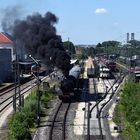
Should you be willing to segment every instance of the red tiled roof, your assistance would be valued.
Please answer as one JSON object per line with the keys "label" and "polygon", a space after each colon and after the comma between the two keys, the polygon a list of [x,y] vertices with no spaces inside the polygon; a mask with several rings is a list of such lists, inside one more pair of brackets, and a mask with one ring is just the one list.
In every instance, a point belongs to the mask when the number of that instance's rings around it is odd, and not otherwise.
{"label": "red tiled roof", "polygon": [[12,40],[9,39],[5,34],[1,33],[0,34],[0,44],[9,44],[13,43]]}

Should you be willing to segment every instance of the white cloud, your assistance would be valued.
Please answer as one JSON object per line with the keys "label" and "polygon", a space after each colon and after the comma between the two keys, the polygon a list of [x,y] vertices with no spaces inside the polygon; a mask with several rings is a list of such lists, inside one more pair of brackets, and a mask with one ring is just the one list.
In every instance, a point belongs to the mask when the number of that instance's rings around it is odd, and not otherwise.
{"label": "white cloud", "polygon": [[95,10],[95,14],[102,14],[107,13],[107,10],[104,8],[98,8]]}

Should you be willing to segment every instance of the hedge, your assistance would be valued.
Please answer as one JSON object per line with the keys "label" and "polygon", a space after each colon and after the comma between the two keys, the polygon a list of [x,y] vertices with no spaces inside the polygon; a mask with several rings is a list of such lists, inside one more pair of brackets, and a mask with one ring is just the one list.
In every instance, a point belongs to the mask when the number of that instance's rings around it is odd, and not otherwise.
{"label": "hedge", "polygon": [[[36,102],[37,100],[35,92],[34,92],[26,98],[24,103],[24,107],[22,108],[21,112],[16,112],[12,117],[9,122],[9,134],[8,139],[11,140],[31,140],[31,135],[30,128],[32,128],[36,126],[35,124],[36,120]],[[47,91],[42,91],[41,102],[41,107],[42,105],[46,106],[48,102],[54,98],[54,95],[50,93],[54,93],[54,89],[50,89]]]}

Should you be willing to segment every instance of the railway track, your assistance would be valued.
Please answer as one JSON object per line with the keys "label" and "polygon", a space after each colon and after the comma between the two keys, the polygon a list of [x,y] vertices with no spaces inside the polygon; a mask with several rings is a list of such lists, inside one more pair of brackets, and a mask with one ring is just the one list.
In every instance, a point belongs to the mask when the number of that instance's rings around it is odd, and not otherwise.
{"label": "railway track", "polygon": [[61,102],[58,107],[54,116],[52,122],[49,134],[49,140],[65,140],[66,138],[66,125],[67,115],[70,108],[71,103],[65,103]]}
{"label": "railway track", "polygon": [[103,109],[110,101],[113,97],[117,89],[121,83],[121,82],[122,81],[124,77],[121,77],[121,80],[119,79],[116,79],[116,82],[120,81],[119,82],[117,86],[117,88],[116,86],[114,90],[113,88],[114,84],[111,86],[110,91],[112,88],[112,93],[109,98],[106,102],[106,104],[105,102],[101,108],[100,107],[99,114],[97,115],[101,116],[101,113]]}
{"label": "railway track", "polygon": [[[88,101],[88,110],[87,117],[88,115],[87,126],[87,139],[89,140],[93,138],[96,140],[105,140],[105,136],[102,130],[103,130],[101,121],[103,117],[102,114],[102,110],[103,112],[104,108],[110,101],[114,95],[121,82],[123,78],[123,76],[121,79],[119,78],[115,80],[113,81],[115,82],[111,82],[108,80],[106,80],[106,83],[104,79],[103,81],[104,85],[107,86],[107,82],[108,82],[108,86],[109,85],[107,90],[106,91],[106,92],[102,97],[100,100],[96,100],[95,104],[90,107],[91,105],[90,101],[89,103]],[[96,117],[98,120],[98,124],[99,128],[100,136],[93,136],[90,134],[90,130],[91,122],[90,122],[92,111],[96,109],[97,111]],[[95,79],[93,83],[94,85],[94,93],[96,97],[97,92],[96,88],[96,84]],[[102,102],[105,98],[105,102],[104,103]],[[107,95],[108,97],[106,100]],[[116,86],[117,84],[117,88]]]}
{"label": "railway track", "polygon": [[[15,89],[15,85],[13,84],[10,85],[0,90],[0,97],[11,91]],[[34,78],[32,76],[29,81],[29,78],[27,81],[27,79],[21,82],[20,86],[24,85],[32,80],[34,80]]]}
{"label": "railway track", "polygon": [[[2,104],[12,98],[15,93],[15,87],[13,87],[5,91],[0,94],[1,101],[1,105]],[[25,89],[30,87],[32,85],[35,85],[36,80],[34,79],[32,80],[20,85],[20,90],[21,88],[20,92],[24,91]],[[19,86],[16,86],[16,90],[18,87]],[[31,84],[31,83],[32,83],[33,84]]]}
{"label": "railway track", "polygon": [[[102,129],[104,129],[102,127],[101,118],[99,117],[97,117],[99,129],[100,135],[92,135],[90,132],[91,128],[92,127],[90,126],[95,124],[91,124],[91,119],[90,121],[91,115],[90,108],[91,104],[89,101],[88,106],[88,110],[87,119],[88,117],[87,124],[87,140],[93,140],[91,139],[98,140],[104,140],[104,137]],[[97,103],[94,109],[97,109],[97,113],[99,110],[99,106]]]}
{"label": "railway track", "polygon": [[[109,104],[120,84],[122,80],[122,77],[120,80],[120,75],[117,75],[113,77],[116,79],[103,79],[103,83],[102,81],[99,85],[99,87],[101,83],[102,84],[105,90],[104,89],[103,94],[98,94],[97,96],[97,93],[103,93],[99,91],[103,91],[101,90],[98,91],[98,89],[96,91],[96,84],[99,79],[99,77],[97,81],[96,82],[96,78],[93,78],[94,92],[91,92],[91,94],[93,94],[93,98],[95,97],[95,99],[89,99],[91,100],[86,101],[85,110],[87,111],[86,116],[87,116],[87,120],[86,125],[87,123],[86,138],[88,140],[92,139],[97,140],[103,140],[108,139],[108,136],[106,136],[105,128],[103,127],[104,121],[104,117],[107,117],[107,110],[105,108],[106,105]],[[111,135],[110,133],[110,137],[111,139]],[[90,96],[92,97],[92,95],[89,95]],[[102,115],[106,114],[105,115],[105,116]],[[93,88],[92,86],[91,88]],[[89,93],[90,94],[90,90]],[[109,132],[109,129],[108,130]]]}
{"label": "railway track", "polygon": [[[9,89],[2,93],[0,97],[1,99],[0,113],[1,113],[9,106],[13,103],[13,99],[14,93],[15,88],[10,88],[12,89]],[[25,93],[26,93],[33,88],[37,86],[36,80],[34,78],[31,85],[31,81],[26,83],[21,86],[21,90],[20,91],[22,97]],[[42,77],[41,81],[44,81],[47,77],[43,78]],[[17,93],[16,100],[18,100],[19,96]]]}
{"label": "railway track", "polygon": [[8,92],[12,91],[14,88],[14,84],[12,84],[12,85],[4,88],[0,90],[0,97],[7,93]]}
{"label": "railway track", "polygon": [[[102,118],[98,117],[97,118],[99,129],[99,131],[100,135],[94,135],[90,133],[91,127],[91,126],[95,124],[91,124],[91,115],[94,109],[95,110],[96,108],[98,114],[99,108],[99,103],[96,99],[95,104],[92,109],[90,106],[93,104],[89,101],[88,100],[87,114],[87,140],[95,139],[96,140],[103,140],[104,136],[103,135],[102,128],[101,119]],[[94,93],[95,96],[97,96],[96,84],[94,80],[94,77],[93,79]]]}

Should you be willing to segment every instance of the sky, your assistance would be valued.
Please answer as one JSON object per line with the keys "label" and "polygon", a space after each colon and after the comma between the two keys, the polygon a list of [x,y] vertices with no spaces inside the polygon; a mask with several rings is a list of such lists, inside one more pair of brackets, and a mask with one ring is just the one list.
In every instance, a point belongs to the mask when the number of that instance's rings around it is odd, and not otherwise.
{"label": "sky", "polygon": [[[43,15],[48,11],[52,12],[58,17],[59,21],[55,26],[57,30],[57,34],[61,35],[63,41],[70,39],[75,45],[80,44],[88,44],[90,45],[109,40],[115,40],[123,42],[127,41],[126,40],[126,34],[127,32],[131,33],[135,33],[135,39],[140,40],[140,10],[139,6],[140,4],[140,0],[0,0],[1,4],[0,5],[0,24],[4,14],[4,9],[14,7],[18,7],[19,15],[14,18],[24,18],[28,15],[32,15],[32,14],[37,12]],[[2,27],[0,25],[0,31],[2,31]]]}

